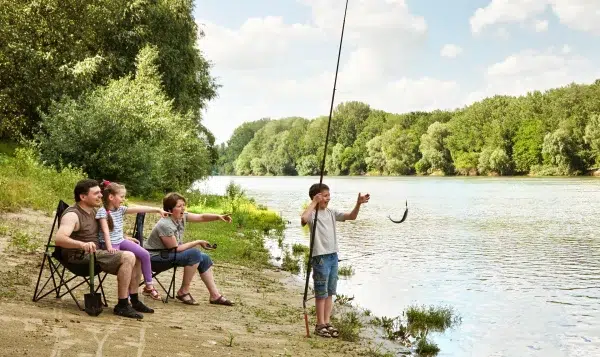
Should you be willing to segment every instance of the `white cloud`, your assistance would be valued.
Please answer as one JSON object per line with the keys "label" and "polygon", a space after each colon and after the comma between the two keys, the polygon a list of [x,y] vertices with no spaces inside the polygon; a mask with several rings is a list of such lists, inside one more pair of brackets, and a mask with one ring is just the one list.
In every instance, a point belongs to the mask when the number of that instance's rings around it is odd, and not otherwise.
{"label": "white cloud", "polygon": [[540,20],[536,21],[534,26],[536,32],[544,32],[548,30],[549,24],[547,20]]}
{"label": "white cloud", "polygon": [[442,57],[453,58],[457,57],[457,56],[463,52],[462,48],[456,45],[452,44],[447,44],[442,47],[440,54]]}
{"label": "white cloud", "polygon": [[527,50],[508,56],[503,61],[490,65],[485,73],[485,84],[483,88],[468,95],[465,103],[467,103],[497,94],[506,95],[522,95],[534,90],[545,90],[563,86],[573,82],[580,83],[590,83],[600,76],[600,72],[592,61],[579,55],[566,52],[565,48],[559,49],[551,48],[545,51]]}
{"label": "white cloud", "polygon": [[[592,0],[493,0],[485,7],[477,9],[470,19],[471,30],[475,35],[481,32],[487,27],[498,24],[519,23],[524,23],[545,12],[550,7],[561,23],[572,29],[598,35],[600,35],[600,1]],[[538,22],[535,26],[536,30],[545,26]]]}
{"label": "white cloud", "polygon": [[[250,18],[238,28],[225,28],[202,18],[197,21],[206,34],[198,43],[206,56],[214,65],[212,72],[223,86],[219,91],[219,97],[209,103],[203,122],[215,135],[218,142],[226,141],[234,128],[244,122],[268,116],[273,118],[297,115],[311,118],[328,113],[345,2],[334,0],[297,0],[309,7],[312,15],[310,21],[300,24],[287,23],[280,17]],[[336,104],[346,100],[362,100],[376,107],[388,110],[411,110],[433,108],[448,102],[443,98],[448,98],[456,92],[456,83],[426,78],[407,78],[404,64],[417,57],[427,35],[427,25],[424,18],[412,14],[404,0],[351,1],[348,10],[336,97]]]}

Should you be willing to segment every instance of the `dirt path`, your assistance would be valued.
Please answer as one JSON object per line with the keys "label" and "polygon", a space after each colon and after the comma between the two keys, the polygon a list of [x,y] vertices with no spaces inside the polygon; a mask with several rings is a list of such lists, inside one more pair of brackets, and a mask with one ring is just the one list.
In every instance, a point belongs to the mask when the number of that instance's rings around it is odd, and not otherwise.
{"label": "dirt path", "polygon": [[[296,283],[290,283],[285,273],[274,270],[256,271],[241,267],[216,263],[215,276],[218,286],[225,295],[237,303],[235,307],[209,305],[205,287],[198,278],[194,281],[191,293],[201,304],[197,306],[189,306],[172,299],[166,304],[145,298],[145,302],[155,310],[155,314],[145,314],[144,319],[140,321],[113,316],[112,309],[116,302],[116,278],[110,275],[103,284],[109,305],[99,317],[91,317],[79,310],[68,294],[59,301],[51,295],[35,303],[31,301],[42,257],[42,247],[49,233],[53,219],[33,210],[18,213],[0,214],[0,289],[0,339],[3,347],[0,351],[1,356],[197,356],[378,356],[369,346],[366,340],[356,343],[313,337],[308,339],[304,337],[304,324],[301,306],[302,290]],[[83,307],[84,289],[79,288],[76,295]],[[37,245],[37,253],[24,253],[25,248],[33,249]],[[10,241],[19,241],[18,250]],[[176,284],[182,280],[180,272]],[[163,282],[167,277],[163,274]]]}

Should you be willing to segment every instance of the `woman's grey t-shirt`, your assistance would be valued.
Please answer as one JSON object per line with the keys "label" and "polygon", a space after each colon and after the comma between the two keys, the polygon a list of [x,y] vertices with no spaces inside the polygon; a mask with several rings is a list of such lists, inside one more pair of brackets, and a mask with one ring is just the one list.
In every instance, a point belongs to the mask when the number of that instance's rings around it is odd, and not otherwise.
{"label": "woman's grey t-shirt", "polygon": [[[320,210],[318,216],[312,256],[324,255],[338,252],[338,244],[336,230],[336,221],[345,221],[345,213],[334,209],[326,208],[324,210]],[[309,223],[308,221],[309,229],[311,229],[314,221],[315,211],[313,211]]]}
{"label": "woman's grey t-shirt", "polygon": [[[176,223],[170,217],[162,218],[157,222],[148,238],[144,243],[144,248],[149,249],[166,249],[160,237],[176,236],[177,244],[180,245],[183,243],[183,235],[187,218],[187,211],[184,215],[183,219]],[[154,251],[150,251],[150,256],[155,256],[160,254],[160,252]]]}

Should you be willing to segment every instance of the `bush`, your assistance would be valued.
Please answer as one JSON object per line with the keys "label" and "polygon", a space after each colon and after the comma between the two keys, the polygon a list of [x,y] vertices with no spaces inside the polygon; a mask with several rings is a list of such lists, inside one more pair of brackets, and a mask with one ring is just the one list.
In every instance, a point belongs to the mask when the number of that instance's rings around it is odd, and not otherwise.
{"label": "bush", "polygon": [[106,87],[99,87],[76,100],[66,97],[52,104],[47,114],[43,114],[41,130],[36,137],[43,160],[60,168],[70,165],[82,168],[92,178],[123,182],[132,194],[147,197],[154,191],[162,192],[186,188],[195,180],[205,177],[209,172],[210,161],[207,141],[199,136],[199,129],[192,115],[181,115],[176,113],[161,86],[161,80],[155,64],[159,52],[151,47],[145,47],[138,53],[136,78],[126,77],[110,81]]}
{"label": "bush", "polygon": [[17,148],[15,152],[15,157],[0,156],[0,210],[15,211],[24,207],[29,207],[51,213],[55,209],[59,199],[69,202],[73,201],[73,190],[76,182],[84,178],[84,174],[81,170],[65,167],[59,172],[53,168],[42,165],[38,160],[34,151],[29,148]]}

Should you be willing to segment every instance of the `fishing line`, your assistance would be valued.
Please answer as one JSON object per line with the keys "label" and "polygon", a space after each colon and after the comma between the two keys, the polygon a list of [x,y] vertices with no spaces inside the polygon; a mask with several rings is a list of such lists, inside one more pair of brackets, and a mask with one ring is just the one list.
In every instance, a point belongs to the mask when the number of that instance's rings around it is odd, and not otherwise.
{"label": "fishing line", "polygon": [[[348,4],[348,0],[346,1],[343,20],[340,38],[336,68],[333,88],[329,114],[323,157],[320,170],[319,193],[322,186],[326,158],[332,115],[335,96],[340,59],[344,33]],[[316,232],[318,210],[315,210],[315,215],[311,231],[309,254],[309,258],[307,263],[305,287],[304,291],[303,302],[304,317],[306,330],[306,337],[310,337],[310,334],[308,322],[308,315],[306,306],[311,264],[311,260],[313,251],[314,240]]]}

